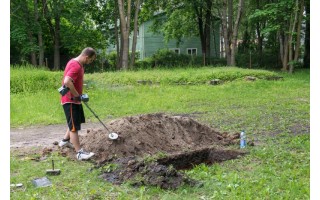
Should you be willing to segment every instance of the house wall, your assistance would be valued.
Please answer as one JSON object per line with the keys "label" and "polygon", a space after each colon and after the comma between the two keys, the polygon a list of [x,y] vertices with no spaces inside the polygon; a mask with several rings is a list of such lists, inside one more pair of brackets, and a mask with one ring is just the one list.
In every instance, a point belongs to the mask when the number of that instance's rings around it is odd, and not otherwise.
{"label": "house wall", "polygon": [[[167,43],[165,42],[162,34],[155,34],[148,30],[152,23],[152,21],[147,21],[139,26],[139,34],[137,38],[136,51],[140,53],[140,59],[143,59],[147,57],[151,57],[155,53],[156,53],[158,49],[162,49],[167,48],[167,49],[178,48],[180,49],[180,54],[187,54],[187,48],[197,48],[197,56],[202,56],[201,44],[200,37],[183,38],[181,43],[178,45],[175,40],[171,40]],[[214,26],[211,36],[211,57],[220,57],[220,50],[221,50],[220,46],[221,42],[220,37],[220,23],[217,21]],[[115,46],[110,46],[105,50],[109,53],[115,50]],[[132,46],[132,38],[133,32],[130,37],[129,47],[131,52]]]}
{"label": "house wall", "polygon": [[[202,54],[200,37],[183,38],[181,43],[178,45],[175,40],[171,40],[167,43],[165,42],[162,34],[154,34],[148,30],[152,23],[152,21],[148,21],[139,26],[139,35],[137,39],[137,43],[136,50],[140,52],[140,58],[143,59],[151,56],[159,49],[163,49],[165,48],[170,49],[174,48],[175,49],[179,48],[181,54],[187,54],[188,48],[196,48],[197,56],[201,56]],[[219,23],[216,23],[214,30],[212,34],[211,43],[211,57],[219,57],[220,53],[220,28]],[[130,42],[131,44],[131,39]]]}

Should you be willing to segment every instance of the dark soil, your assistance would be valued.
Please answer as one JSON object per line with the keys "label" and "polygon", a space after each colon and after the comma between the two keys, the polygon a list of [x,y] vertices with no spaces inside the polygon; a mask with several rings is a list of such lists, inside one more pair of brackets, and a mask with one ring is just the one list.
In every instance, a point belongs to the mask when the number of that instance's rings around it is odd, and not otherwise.
{"label": "dark soil", "polygon": [[[226,146],[235,145],[238,149],[239,139],[239,133],[231,134],[218,132],[206,125],[200,123],[188,117],[178,116],[171,116],[160,113],[135,116],[127,117],[111,121],[106,125],[109,130],[104,129],[87,129],[87,134],[80,136],[80,142],[83,148],[87,150],[95,153],[94,160],[96,167],[102,168],[104,172],[100,177],[115,184],[120,184],[125,181],[129,181],[134,185],[151,185],[160,187],[166,189],[174,189],[183,184],[200,185],[202,184],[185,176],[179,169],[188,169],[198,164],[204,163],[209,164],[237,158],[245,153],[243,152]],[[74,150],[65,148],[59,151],[64,155],[70,156],[70,158],[75,159],[75,154]],[[116,132],[119,136],[117,140],[112,140],[107,137],[110,132]]]}

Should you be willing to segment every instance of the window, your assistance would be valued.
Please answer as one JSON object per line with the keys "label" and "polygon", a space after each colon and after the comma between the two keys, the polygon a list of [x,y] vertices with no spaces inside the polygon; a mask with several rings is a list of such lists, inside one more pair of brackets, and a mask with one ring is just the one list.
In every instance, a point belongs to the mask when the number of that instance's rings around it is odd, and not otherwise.
{"label": "window", "polygon": [[180,54],[180,48],[170,48],[169,50],[174,52],[178,54]]}
{"label": "window", "polygon": [[187,48],[187,54],[190,55],[197,55],[197,48]]}

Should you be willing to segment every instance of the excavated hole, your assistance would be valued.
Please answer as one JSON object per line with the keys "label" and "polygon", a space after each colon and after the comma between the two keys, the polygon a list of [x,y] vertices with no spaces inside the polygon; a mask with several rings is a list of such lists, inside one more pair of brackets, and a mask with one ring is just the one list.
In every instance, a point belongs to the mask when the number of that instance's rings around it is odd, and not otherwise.
{"label": "excavated hole", "polygon": [[181,154],[173,155],[163,158],[157,160],[158,163],[162,165],[168,166],[172,165],[175,169],[180,170],[186,170],[191,169],[195,166],[203,163],[209,165],[216,163],[238,158],[246,153],[233,150],[221,150],[214,148],[206,148],[204,149],[198,150],[186,153]]}
{"label": "excavated hole", "polygon": [[[213,148],[206,148],[189,152],[170,155],[163,158],[156,159],[155,161],[150,162],[147,158],[141,161],[137,158],[133,156],[132,157],[120,158],[116,160],[111,164],[109,162],[107,169],[100,177],[109,182],[116,184],[121,184],[124,182],[129,181],[134,186],[149,185],[159,187],[163,189],[175,189],[184,184],[201,187],[203,183],[188,177],[184,174],[183,170],[188,170],[202,163],[209,165],[215,163],[238,158],[246,153],[234,150],[225,150]],[[117,166],[115,170],[110,170],[110,166]]]}

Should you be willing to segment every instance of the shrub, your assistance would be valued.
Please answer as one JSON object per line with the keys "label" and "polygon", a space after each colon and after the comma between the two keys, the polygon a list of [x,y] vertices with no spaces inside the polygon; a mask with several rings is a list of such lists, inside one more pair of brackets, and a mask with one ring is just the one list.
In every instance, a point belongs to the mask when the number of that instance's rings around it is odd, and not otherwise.
{"label": "shrub", "polygon": [[146,69],[150,69],[154,68],[154,60],[150,57],[148,57],[142,60],[138,60],[135,62],[134,69],[138,70],[142,69],[140,70]]}
{"label": "shrub", "polygon": [[[282,66],[281,65],[278,55],[276,53],[268,51],[264,51],[262,57],[259,56],[257,52],[255,52],[251,53],[251,68],[259,69],[278,69]],[[238,53],[236,56],[236,62],[237,66],[241,67],[250,68],[250,54],[248,53]]]}
{"label": "shrub", "polygon": [[[144,68],[146,67],[142,67],[146,65],[150,68],[156,67],[159,68],[185,67],[194,66],[198,67],[203,66],[203,57],[201,56],[192,56],[184,54],[178,54],[174,52],[167,49],[159,49],[157,52],[150,57],[136,63],[137,68]],[[221,66],[227,65],[226,64],[226,59],[224,58],[210,58],[210,65]]]}
{"label": "shrub", "polygon": [[181,66],[185,66],[189,65],[192,58],[193,57],[183,54],[178,54],[172,51],[165,49],[159,49],[152,57],[152,58],[154,61],[155,67],[170,67]]}

